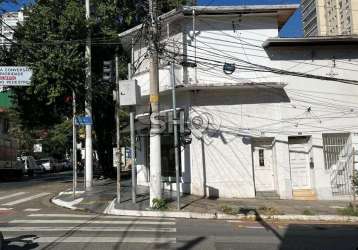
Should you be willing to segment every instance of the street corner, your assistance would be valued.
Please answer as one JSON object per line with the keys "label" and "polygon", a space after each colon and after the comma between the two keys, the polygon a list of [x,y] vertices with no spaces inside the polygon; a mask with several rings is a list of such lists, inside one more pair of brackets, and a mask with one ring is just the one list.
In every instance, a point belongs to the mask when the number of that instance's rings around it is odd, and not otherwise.
{"label": "street corner", "polygon": [[75,198],[69,193],[71,192],[61,192],[56,196],[52,198],[51,199],[51,203],[52,203],[60,207],[67,208],[73,210],[77,210],[80,208],[76,207],[85,199],[82,197]]}

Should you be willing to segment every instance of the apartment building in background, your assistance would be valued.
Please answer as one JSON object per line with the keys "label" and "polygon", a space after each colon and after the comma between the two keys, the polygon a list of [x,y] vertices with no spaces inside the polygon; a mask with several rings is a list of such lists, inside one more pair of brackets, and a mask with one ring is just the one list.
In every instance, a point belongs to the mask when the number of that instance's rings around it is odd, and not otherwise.
{"label": "apartment building in background", "polygon": [[306,37],[313,36],[326,36],[349,35],[353,35],[358,34],[358,0],[302,0],[301,2],[302,14],[302,18],[304,33]]}
{"label": "apartment building in background", "polygon": [[8,12],[1,15],[1,35],[2,33],[0,40],[2,45],[5,44],[9,44],[13,39],[14,34],[15,30],[19,23],[23,23],[25,18],[24,19],[24,14],[23,10],[18,12]]}

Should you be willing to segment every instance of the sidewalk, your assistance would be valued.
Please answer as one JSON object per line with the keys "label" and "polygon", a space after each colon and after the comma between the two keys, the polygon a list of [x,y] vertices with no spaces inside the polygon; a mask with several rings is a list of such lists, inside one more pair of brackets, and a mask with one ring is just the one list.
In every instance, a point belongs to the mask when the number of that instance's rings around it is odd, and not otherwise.
{"label": "sidewalk", "polygon": [[176,210],[176,204],[175,193],[164,192],[164,197],[168,202],[168,209],[160,211],[155,211],[148,209],[149,205],[149,187],[139,186],[137,190],[137,199],[134,205],[131,199],[131,185],[130,180],[123,181],[121,185],[121,203],[117,204],[116,199],[116,183],[112,180],[96,180],[94,184],[93,190],[89,192],[80,192],[74,201],[71,190],[61,193],[56,197],[52,199],[53,203],[67,208],[115,215],[140,216],[154,216],[215,219],[253,219],[264,218],[273,219],[306,220],[345,221],[358,222],[358,217],[342,216],[338,215],[338,210],[347,207],[349,202],[345,201],[309,201],[287,200],[247,199],[209,199],[191,195],[184,195],[181,199],[181,211]]}

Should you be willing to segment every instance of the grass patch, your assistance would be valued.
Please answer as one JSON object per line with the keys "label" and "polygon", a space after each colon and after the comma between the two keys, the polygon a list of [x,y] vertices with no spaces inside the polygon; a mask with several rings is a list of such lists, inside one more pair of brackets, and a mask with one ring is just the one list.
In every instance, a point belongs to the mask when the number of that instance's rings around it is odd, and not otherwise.
{"label": "grass patch", "polygon": [[166,200],[164,199],[159,199],[155,198],[154,200],[153,198],[153,209],[163,211],[168,209],[168,205]]}
{"label": "grass patch", "polygon": [[358,216],[358,207],[353,205],[351,202],[346,208],[338,209],[337,208],[337,213],[341,215],[348,216]]}
{"label": "grass patch", "polygon": [[273,207],[267,207],[263,206],[258,208],[259,209],[254,208],[244,207],[235,207],[227,205],[224,205],[220,207],[221,211],[226,214],[233,215],[243,214],[246,215],[261,215],[259,214],[268,215],[282,215],[285,213],[280,212],[280,211]]}
{"label": "grass patch", "polygon": [[284,214],[277,209],[273,207],[269,207],[263,206],[258,208],[258,212],[259,214],[270,215],[282,215]]}
{"label": "grass patch", "polygon": [[305,209],[302,213],[302,215],[312,216],[316,214],[315,212],[309,209]]}
{"label": "grass patch", "polygon": [[222,205],[224,206],[221,206],[221,211],[226,214],[232,215],[236,215],[239,214],[239,210],[230,206],[226,205]]}

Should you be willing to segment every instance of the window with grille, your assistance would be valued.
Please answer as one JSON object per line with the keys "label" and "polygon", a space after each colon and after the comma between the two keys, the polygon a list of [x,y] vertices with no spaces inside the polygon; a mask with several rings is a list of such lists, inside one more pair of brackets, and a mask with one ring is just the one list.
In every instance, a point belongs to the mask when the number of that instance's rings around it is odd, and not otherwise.
{"label": "window with grille", "polygon": [[332,166],[336,165],[339,159],[342,154],[345,154],[345,150],[344,150],[349,138],[350,134],[348,133],[330,133],[328,134],[324,134],[322,135],[323,141],[323,148],[325,165],[325,169],[330,169],[333,167]]}

